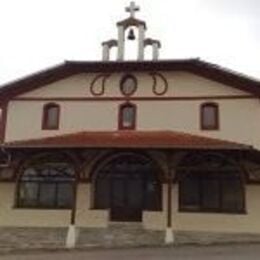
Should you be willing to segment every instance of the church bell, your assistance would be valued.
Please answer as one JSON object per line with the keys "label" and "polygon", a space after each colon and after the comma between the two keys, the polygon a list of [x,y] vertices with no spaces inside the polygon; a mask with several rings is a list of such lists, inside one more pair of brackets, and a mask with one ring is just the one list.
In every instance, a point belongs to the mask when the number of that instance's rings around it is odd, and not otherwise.
{"label": "church bell", "polygon": [[134,31],[135,30],[131,29],[130,28],[128,36],[128,40],[135,40],[135,36]]}

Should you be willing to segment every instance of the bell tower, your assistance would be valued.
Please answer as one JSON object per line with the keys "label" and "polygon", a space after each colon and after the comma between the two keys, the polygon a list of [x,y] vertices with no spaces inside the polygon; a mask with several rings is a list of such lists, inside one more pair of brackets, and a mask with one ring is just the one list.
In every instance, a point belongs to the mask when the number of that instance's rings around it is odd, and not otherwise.
{"label": "bell tower", "polygon": [[[145,37],[145,33],[147,29],[146,23],[144,21],[140,20],[135,17],[136,12],[141,9],[134,3],[136,2],[131,2],[129,6],[124,9],[131,15],[128,18],[118,22],[117,24],[118,36],[117,40],[113,39],[106,41],[102,43],[103,49],[103,61],[110,61],[110,51],[112,47],[117,47],[117,61],[124,61],[125,57],[125,44],[126,40],[135,40],[134,28],[137,28],[138,34],[138,46],[137,61],[141,61],[145,59],[145,48],[148,46],[152,46],[153,51],[152,60],[158,60],[159,56],[159,50],[161,47],[160,41],[153,39]],[[126,39],[126,30],[130,28],[128,35]]]}

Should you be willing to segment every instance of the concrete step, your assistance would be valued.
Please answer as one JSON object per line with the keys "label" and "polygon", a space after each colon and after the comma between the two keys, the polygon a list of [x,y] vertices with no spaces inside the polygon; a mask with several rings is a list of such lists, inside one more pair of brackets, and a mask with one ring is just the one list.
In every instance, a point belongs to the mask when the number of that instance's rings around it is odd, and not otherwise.
{"label": "concrete step", "polygon": [[162,245],[164,242],[164,231],[153,231],[144,229],[141,223],[111,223],[108,228],[81,228],[79,231],[79,235],[77,243],[77,246],[82,247],[97,247],[101,246],[106,247],[135,246],[143,246]]}

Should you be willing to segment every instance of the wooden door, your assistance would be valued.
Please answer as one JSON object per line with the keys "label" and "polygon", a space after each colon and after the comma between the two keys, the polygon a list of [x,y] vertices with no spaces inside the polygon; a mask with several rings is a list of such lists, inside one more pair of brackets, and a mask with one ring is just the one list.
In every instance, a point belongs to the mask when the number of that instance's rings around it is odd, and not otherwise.
{"label": "wooden door", "polygon": [[114,179],[112,180],[111,212],[110,216],[112,221],[125,221],[129,222],[133,221],[133,222],[142,220],[142,189],[143,185],[141,180],[136,179],[124,178]]}

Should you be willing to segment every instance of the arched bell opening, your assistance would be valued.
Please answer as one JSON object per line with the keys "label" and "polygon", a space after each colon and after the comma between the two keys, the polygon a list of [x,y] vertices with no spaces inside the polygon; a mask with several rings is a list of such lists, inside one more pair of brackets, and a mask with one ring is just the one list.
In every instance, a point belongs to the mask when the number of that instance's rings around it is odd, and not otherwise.
{"label": "arched bell opening", "polygon": [[138,47],[138,28],[134,26],[132,26],[125,29],[125,59],[128,60],[135,60],[137,59]]}
{"label": "arched bell opening", "polygon": [[93,205],[95,209],[110,209],[110,221],[142,221],[142,211],[160,211],[162,208],[162,188],[160,176],[160,171],[156,163],[150,157],[137,153],[121,153],[105,158],[101,164],[97,164],[92,173],[92,183]]}

